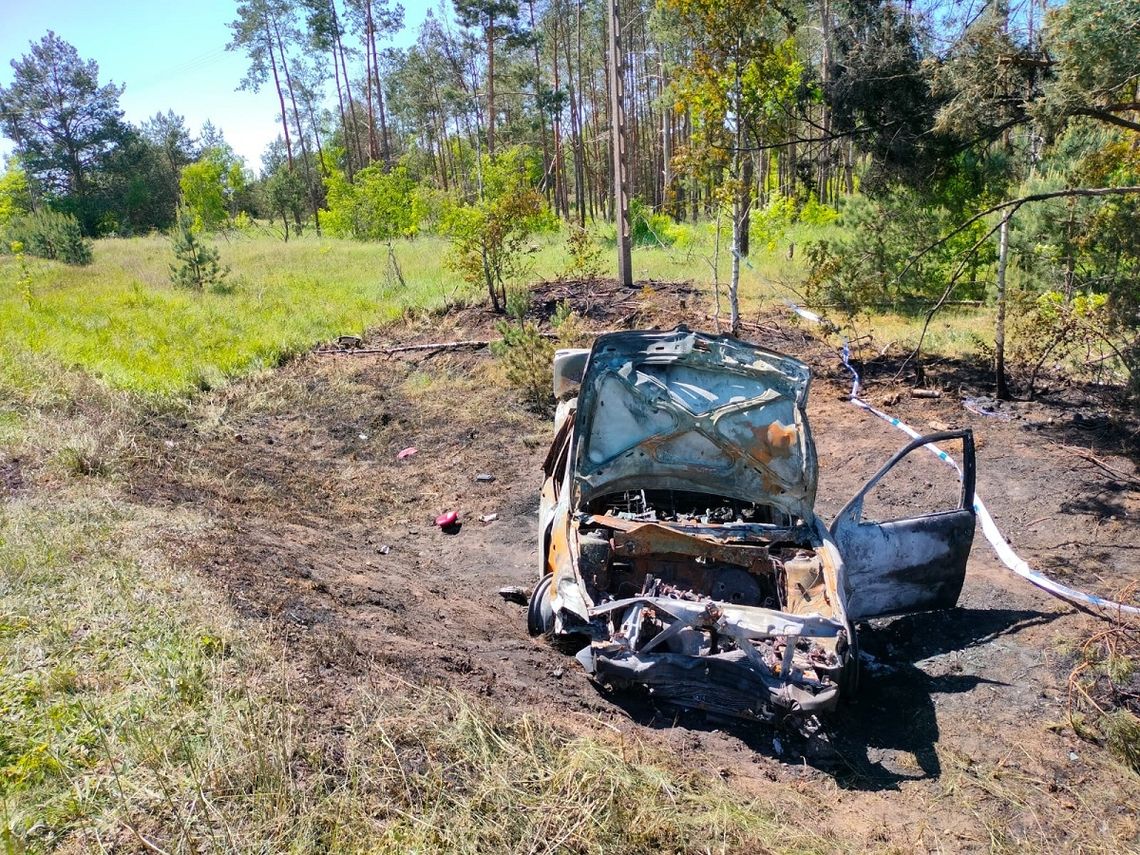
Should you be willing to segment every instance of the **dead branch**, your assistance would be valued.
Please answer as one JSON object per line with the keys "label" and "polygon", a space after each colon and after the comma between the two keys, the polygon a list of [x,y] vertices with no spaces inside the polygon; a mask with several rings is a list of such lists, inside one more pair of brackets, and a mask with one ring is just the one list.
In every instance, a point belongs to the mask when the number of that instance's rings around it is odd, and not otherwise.
{"label": "dead branch", "polygon": [[1063,450],[1080,457],[1097,466],[1115,478],[1135,485],[1140,486],[1140,479],[1119,470],[1085,449],[1048,440],[1051,444],[1055,445]]}
{"label": "dead branch", "polygon": [[375,348],[361,348],[349,350],[316,350],[316,354],[324,356],[349,356],[383,354],[388,355],[406,352],[440,350],[449,350],[486,347],[491,344],[491,340],[461,340],[459,341],[443,342]]}
{"label": "dead branch", "polygon": [[897,279],[901,279],[922,257],[962,232],[978,221],[991,214],[1008,208],[1012,209],[1009,213],[1010,218],[1024,204],[1058,198],[1079,197],[1096,197],[1112,195],[1140,194],[1140,186],[1123,186],[1119,187],[1085,188],[1071,188],[1032,194],[999,203],[974,215],[937,240],[915,253],[900,272]]}

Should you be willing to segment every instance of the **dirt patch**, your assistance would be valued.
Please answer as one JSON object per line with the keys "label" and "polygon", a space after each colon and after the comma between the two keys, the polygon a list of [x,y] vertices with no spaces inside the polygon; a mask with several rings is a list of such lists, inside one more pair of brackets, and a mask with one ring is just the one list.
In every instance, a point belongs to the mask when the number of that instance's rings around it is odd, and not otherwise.
{"label": "dirt patch", "polygon": [[[526,636],[524,610],[498,597],[500,585],[531,585],[537,577],[536,519],[539,467],[551,435],[548,419],[519,407],[486,352],[429,351],[399,358],[311,356],[203,399],[187,424],[157,426],[149,461],[132,473],[131,494],[139,503],[192,507],[209,521],[208,538],[169,544],[174,553],[226,589],[239,609],[252,618],[268,620],[296,652],[306,679],[321,687],[331,730],[338,702],[362,679],[389,685],[436,684],[478,694],[508,708],[538,711],[580,730],[614,729],[663,746],[683,761],[775,799],[781,788],[818,797],[820,823],[847,828],[856,847],[982,851],[1021,847],[1108,851],[1137,843],[1137,781],[1098,749],[1054,725],[1065,718],[1065,662],[1056,640],[1089,633],[1092,620],[1010,575],[978,534],[959,609],[868,624],[859,634],[871,659],[859,694],[812,736],[712,722],[633,696],[610,697],[592,688],[572,658]],[[978,436],[978,490],[1023,556],[1071,584],[1110,594],[1140,577],[1137,518],[1140,496],[1133,459],[1111,440],[1083,442],[1070,408],[1041,403],[1015,408],[1009,420],[966,411],[957,395],[931,401],[902,396],[870,379],[867,393],[918,428],[971,426]],[[809,412],[820,457],[820,511],[831,515],[907,438],[845,401],[844,373],[832,351],[780,315],[749,319],[749,338],[806,359],[818,369]],[[568,299],[594,329],[686,323],[707,329],[706,300],[687,285],[658,283],[630,292],[608,282],[585,288],[551,282],[538,289],[532,312],[540,322]],[[370,345],[490,337],[497,318],[479,310],[458,310],[384,330]],[[896,501],[919,501],[944,472],[936,470]],[[449,535],[432,524],[437,514],[453,510],[460,514],[460,530]]]}
{"label": "dirt patch", "polygon": [[0,498],[13,497],[23,490],[25,483],[22,464],[19,458],[0,459]]}

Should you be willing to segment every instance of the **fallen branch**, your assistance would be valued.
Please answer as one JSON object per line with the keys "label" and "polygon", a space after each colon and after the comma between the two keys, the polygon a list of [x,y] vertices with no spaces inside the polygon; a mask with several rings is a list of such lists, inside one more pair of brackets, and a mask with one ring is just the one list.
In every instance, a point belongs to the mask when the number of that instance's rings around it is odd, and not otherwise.
{"label": "fallen branch", "polygon": [[1116,479],[1140,486],[1140,479],[1119,470],[1098,457],[1082,448],[1048,440],[1052,444],[1097,466],[1112,476]]}
{"label": "fallen branch", "polygon": [[387,355],[406,352],[450,349],[479,348],[486,347],[491,344],[491,340],[462,340],[456,341],[424,344],[406,345],[382,348],[360,348],[349,350],[318,350],[314,352],[319,355],[348,356],[382,354]]}
{"label": "fallen branch", "polygon": [[[323,356],[393,355],[401,353],[464,349],[469,348],[476,349],[488,347],[500,339],[476,339],[394,346],[390,347],[362,348],[340,350],[336,349],[317,349],[312,353]],[[620,330],[590,330],[582,332],[583,336],[591,339]],[[560,334],[553,332],[539,332],[541,337],[557,340]]]}

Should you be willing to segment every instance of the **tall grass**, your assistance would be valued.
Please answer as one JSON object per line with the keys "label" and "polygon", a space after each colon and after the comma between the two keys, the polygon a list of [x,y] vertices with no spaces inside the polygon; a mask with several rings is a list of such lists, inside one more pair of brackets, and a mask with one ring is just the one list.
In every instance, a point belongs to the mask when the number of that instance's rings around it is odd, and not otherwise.
{"label": "tall grass", "polygon": [[[31,363],[36,355],[46,356],[61,366],[78,368],[116,389],[166,395],[213,387],[232,377],[274,365],[321,340],[378,326],[411,310],[432,310],[453,302],[482,299],[481,291],[464,283],[445,264],[447,242],[432,235],[394,245],[405,286],[396,279],[384,245],[312,237],[284,242],[268,237],[220,239],[223,262],[234,271],[224,292],[193,293],[171,287],[167,270],[172,257],[168,239],[157,237],[98,240],[93,264],[83,268],[30,259],[31,287],[17,287],[20,271],[14,258],[0,258],[0,382],[14,389],[35,387],[43,371]],[[695,226],[693,238],[667,247],[638,248],[633,257],[638,279],[711,279],[710,228]],[[538,236],[531,250],[533,277],[554,279],[571,266],[561,234]],[[768,280],[789,272],[775,257],[745,270],[743,291],[758,297],[771,288]],[[728,253],[721,252],[721,269],[727,271]],[[602,257],[612,267],[612,255]]]}
{"label": "tall grass", "polygon": [[[96,241],[93,265],[81,268],[29,259],[30,285],[15,258],[0,256],[0,387],[31,393],[57,373],[44,367],[77,369],[112,389],[169,397],[218,386],[233,377],[272,367],[320,341],[377,327],[408,312],[432,311],[450,304],[482,301],[482,290],[464,282],[446,266],[447,241],[431,235],[393,245],[404,284],[399,281],[385,245],[307,236],[286,243],[269,235],[218,237],[223,261],[233,272],[224,290],[195,293],[175,288],[169,282],[170,243],[162,236]],[[704,303],[692,307],[696,324],[709,323],[715,299],[712,283],[719,282],[723,299],[731,260],[725,228],[717,251],[713,223],[673,225],[660,244],[636,247],[632,257],[636,280],[690,280],[704,287]],[[838,227],[794,224],[769,243],[757,239],[741,270],[741,303],[747,315],[797,292],[804,242]],[[988,333],[988,313],[942,314],[932,328],[929,349],[969,354]],[[538,234],[529,248],[531,278],[552,279],[571,271],[572,264],[563,233]],[[876,315],[839,320],[853,336],[869,330],[882,342],[909,348],[918,338],[913,318]],[[600,224],[591,230],[601,247],[601,274],[613,277],[617,260],[611,251],[612,227]]]}

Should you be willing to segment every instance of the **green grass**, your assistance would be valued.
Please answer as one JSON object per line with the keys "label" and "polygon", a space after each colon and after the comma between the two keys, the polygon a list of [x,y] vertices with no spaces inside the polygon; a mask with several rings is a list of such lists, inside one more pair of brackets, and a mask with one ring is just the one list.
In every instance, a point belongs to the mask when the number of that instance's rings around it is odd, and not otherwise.
{"label": "green grass", "polygon": [[405,290],[387,281],[387,258],[383,247],[339,241],[281,241],[237,238],[221,245],[224,262],[233,268],[231,293],[193,293],[172,288],[166,276],[171,250],[163,237],[97,241],[93,265],[80,269],[34,259],[31,301],[15,288],[17,269],[14,259],[0,259],[0,339],[6,354],[0,377],[16,388],[35,385],[39,371],[24,371],[22,354],[44,354],[62,366],[79,368],[114,388],[154,394],[173,394],[215,386],[234,376],[270,366],[333,335],[359,332],[400,315],[407,308],[434,308],[462,294],[437,267],[419,266],[419,257],[430,258],[431,248],[424,244],[406,246],[407,267],[415,269]]}
{"label": "green grass", "polygon": [[[193,293],[170,286],[167,269],[173,254],[165,237],[97,240],[93,265],[80,268],[34,259],[26,261],[31,272],[30,298],[19,282],[20,272],[16,259],[0,256],[0,383],[12,389],[32,389],[44,381],[43,357],[62,368],[77,368],[112,388],[154,395],[175,395],[220,385],[227,379],[279,364],[283,359],[339,334],[357,334],[413,311],[433,310],[456,301],[482,300],[482,292],[467,285],[445,266],[446,241],[433,235],[396,244],[396,254],[407,285],[402,288],[391,275],[386,246],[310,236],[286,243],[269,237],[219,239],[223,262],[232,268],[229,293]],[[711,280],[711,226],[698,226],[688,230],[689,239],[669,247],[638,248],[633,255],[636,278]],[[776,284],[795,272],[783,253],[773,253],[745,266],[742,288],[746,303],[772,295]],[[552,279],[568,271],[569,261],[561,235],[539,235],[534,242],[532,276]],[[613,275],[613,252],[602,251],[602,274]],[[728,274],[729,255],[722,245],[720,264],[722,281]]]}
{"label": "green grass", "polygon": [[[431,311],[456,302],[482,301],[482,291],[465,284],[446,265],[447,241],[434,235],[396,243],[395,251],[406,285],[395,281],[385,246],[309,235],[286,243],[270,236],[217,238],[223,261],[232,271],[226,292],[194,293],[172,287],[167,270],[173,255],[166,237],[97,240],[93,265],[80,268],[28,258],[31,286],[23,287],[18,260],[0,255],[0,386],[29,395],[62,369],[77,369],[112,389],[169,397],[218,386],[232,378],[274,366],[318,342],[380,326],[408,312]],[[741,304],[747,314],[793,293],[802,273],[803,243],[829,229],[797,224],[770,245],[756,240],[752,254],[741,266]],[[705,305],[694,310],[712,312],[715,249],[713,225],[706,223],[673,227],[671,246],[636,247],[632,257],[636,280],[692,280],[707,287]],[[976,350],[977,339],[988,336],[988,313],[941,314],[932,328],[927,349],[959,355]],[[855,336],[870,331],[881,345],[894,340],[899,347],[912,346],[918,333],[912,318],[880,315],[846,322],[843,329]],[[562,234],[536,235],[530,255],[531,277],[549,279],[573,272]],[[594,230],[600,250],[598,272],[606,277],[616,274],[611,228],[600,224]],[[722,234],[717,273],[723,299],[731,263],[727,234]]]}
{"label": "green grass", "polygon": [[198,522],[117,506],[109,494],[73,488],[65,498],[20,499],[0,511],[0,799],[0,850],[11,853],[111,849],[196,852],[494,852],[555,850],[583,852],[734,851],[837,852],[839,842],[785,818],[770,804],[730,792],[719,780],[684,770],[662,755],[631,741],[574,735],[533,716],[509,716],[457,695],[410,687],[380,695],[361,689],[333,733],[302,704],[287,658],[247,626],[241,632],[227,606],[192,574],[172,568],[146,544],[157,530],[176,526],[183,537],[209,536]]}

